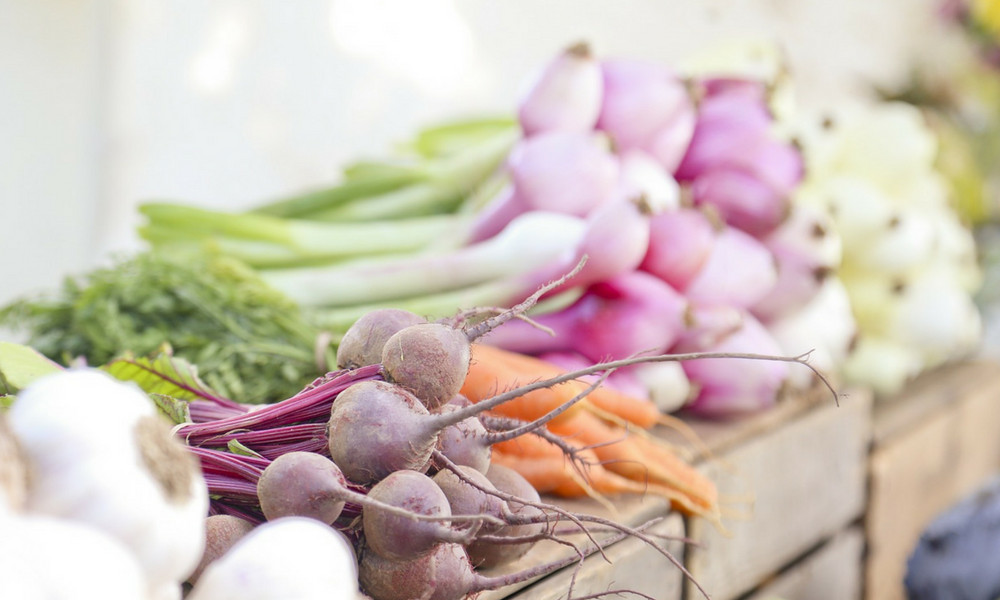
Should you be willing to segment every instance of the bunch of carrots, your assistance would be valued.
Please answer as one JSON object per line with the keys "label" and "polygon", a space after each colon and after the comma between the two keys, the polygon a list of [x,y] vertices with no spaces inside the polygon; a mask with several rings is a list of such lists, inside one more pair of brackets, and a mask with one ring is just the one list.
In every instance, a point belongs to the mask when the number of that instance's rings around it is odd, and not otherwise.
{"label": "bunch of carrots", "polygon": [[[716,523],[720,521],[718,493],[713,482],[680,457],[677,451],[665,442],[648,435],[647,431],[658,424],[674,422],[675,418],[662,414],[652,402],[602,386],[590,392],[587,397],[547,423],[547,429],[575,450],[572,461],[561,448],[539,437],[523,436],[495,445],[492,461],[518,471],[540,492],[567,497],[589,496],[608,506],[605,496],[626,493],[652,493],[668,499],[674,509],[688,515],[697,515]],[[543,360],[482,344],[473,345],[472,362],[461,393],[474,403],[485,400],[503,391],[563,374],[561,369]],[[573,380],[552,387],[535,390],[495,409],[496,415],[525,421],[533,421],[556,409],[586,389],[589,384]]]}

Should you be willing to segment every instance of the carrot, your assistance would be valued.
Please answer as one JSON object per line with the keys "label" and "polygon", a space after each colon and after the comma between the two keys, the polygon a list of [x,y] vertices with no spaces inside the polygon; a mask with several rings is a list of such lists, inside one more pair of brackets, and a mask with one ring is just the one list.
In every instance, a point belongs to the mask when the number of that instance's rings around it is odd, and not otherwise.
{"label": "carrot", "polygon": [[[473,348],[473,362],[461,393],[474,402],[490,397],[498,392],[536,381],[553,378],[564,373],[560,368],[537,358],[504,350],[483,344],[475,344]],[[592,391],[581,404],[581,409],[588,403],[645,429],[651,428],[661,421],[662,415],[654,404],[645,399],[639,398],[602,386]],[[531,392],[522,399],[516,400],[495,412],[528,421],[539,418],[549,411],[574,397],[587,387],[586,382],[572,381],[550,388],[551,394],[538,394]],[[567,415],[562,415],[558,420],[564,419]]]}
{"label": "carrot", "polygon": [[714,515],[718,510],[718,495],[716,487],[707,477],[679,458],[667,448],[638,436],[632,435],[624,428],[609,425],[594,415],[581,412],[558,423],[549,423],[549,429],[563,437],[592,449],[606,469],[634,481],[646,482],[654,486],[665,486],[678,492],[686,501],[678,501],[675,507],[683,512]]}
{"label": "carrot", "polygon": [[524,456],[498,452],[493,455],[492,462],[516,470],[540,493],[546,493],[571,498],[589,496],[613,512],[617,512],[613,504],[607,500],[606,495],[635,494],[651,494],[662,497],[670,501],[672,506],[688,514],[698,514],[712,518],[711,514],[703,509],[692,505],[684,495],[665,486],[652,484],[648,485],[626,478],[604,468],[597,464],[584,467],[586,477],[581,476],[564,456]]}
{"label": "carrot", "polygon": [[579,470],[572,465],[561,449],[537,436],[525,435],[512,440],[501,442],[494,446],[493,461],[518,471],[541,493],[550,493],[565,497],[579,497],[587,495],[607,506],[606,495],[650,493],[670,500],[673,507],[685,514],[705,516],[714,522],[718,521],[717,506],[703,506],[691,499],[687,494],[669,486],[643,480],[637,481],[621,475],[601,464],[598,449],[584,447],[580,441],[572,438],[566,440],[568,444],[579,448],[577,457],[583,461],[582,469],[584,478]]}
{"label": "carrot", "polygon": [[[499,393],[552,377],[543,373],[521,370],[500,359],[482,344],[473,345],[473,356],[467,376],[460,393],[475,403],[488,399]],[[571,399],[586,387],[578,387],[575,382],[567,382],[558,385],[529,392],[510,402],[505,403],[492,410],[497,414],[526,421],[533,421],[542,417]],[[565,419],[583,408],[578,404],[555,419]]]}

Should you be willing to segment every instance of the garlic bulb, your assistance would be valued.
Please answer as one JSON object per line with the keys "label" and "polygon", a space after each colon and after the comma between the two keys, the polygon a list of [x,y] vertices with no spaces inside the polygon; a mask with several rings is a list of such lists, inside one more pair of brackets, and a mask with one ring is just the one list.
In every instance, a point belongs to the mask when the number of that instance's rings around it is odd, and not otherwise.
{"label": "garlic bulb", "polygon": [[106,532],[129,548],[143,567],[155,600],[180,598],[180,585],[198,564],[204,545],[204,521],[208,507],[207,488],[194,458],[172,434],[166,420],[160,417],[148,397],[133,385],[122,383],[94,369],[77,369],[46,376],[23,390],[8,413],[10,424],[32,469],[27,505],[30,512],[79,521]]}
{"label": "garlic bulb", "polygon": [[353,600],[358,594],[356,559],[352,547],[342,534],[318,521],[301,517],[284,517],[260,525],[234,545],[228,552],[205,569],[187,600]]}
{"label": "garlic bulb", "polygon": [[0,412],[0,516],[10,512],[19,512],[24,509],[27,493],[27,469],[18,443],[10,429],[4,414]]}
{"label": "garlic bulb", "polygon": [[0,598],[23,600],[104,600],[109,599],[146,600],[150,598],[144,573],[134,555],[120,542],[97,529],[80,523],[42,516],[24,515],[0,521]]}

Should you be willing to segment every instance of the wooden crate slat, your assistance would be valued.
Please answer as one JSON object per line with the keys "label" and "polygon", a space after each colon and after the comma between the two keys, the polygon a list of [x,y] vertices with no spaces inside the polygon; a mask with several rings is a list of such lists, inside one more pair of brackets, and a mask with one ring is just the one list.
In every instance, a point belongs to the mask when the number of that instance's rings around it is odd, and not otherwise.
{"label": "wooden crate slat", "polygon": [[[671,564],[668,559],[639,539],[632,538],[616,543],[605,551],[609,562],[597,554],[589,557],[576,575],[573,591],[574,597],[612,590],[628,589],[649,595],[659,600],[680,600],[683,589],[681,571]],[[574,573],[574,568],[566,568],[512,595],[509,600],[558,600],[565,597]],[[683,519],[677,514],[672,514],[652,528],[650,532],[672,536],[682,536],[684,529]],[[665,549],[679,560],[683,560],[683,547],[679,541],[661,542]]]}
{"label": "wooden crate slat", "polygon": [[854,526],[839,533],[816,550],[794,564],[750,595],[746,600],[771,600],[778,597],[784,600],[858,600],[862,593],[862,565],[864,549],[864,534],[861,526]]}
{"label": "wooden crate slat", "polygon": [[[866,597],[881,600],[901,600],[905,597],[902,584],[906,561],[924,527],[938,514],[990,477],[1000,466],[1000,366],[990,363],[971,363],[935,373],[917,390],[923,412],[917,420],[914,409],[900,404],[898,410],[908,410],[907,422],[916,424],[910,428],[892,427],[892,435],[883,435],[870,460],[870,496],[866,522],[868,550],[866,562]],[[876,414],[876,430],[881,419],[900,419],[893,410],[883,409]]]}
{"label": "wooden crate slat", "polygon": [[[822,404],[740,444],[722,455],[723,465],[709,463],[704,468],[719,485],[723,494],[754,494],[752,519],[727,521],[731,536],[727,537],[705,522],[694,520],[688,524],[689,536],[707,544],[707,549],[692,549],[689,553],[689,569],[715,600],[731,600],[751,590],[802,554],[860,517],[864,511],[866,466],[871,432],[871,395],[864,390],[853,390],[841,399],[840,408],[831,403]],[[695,598],[689,585],[686,597]]]}

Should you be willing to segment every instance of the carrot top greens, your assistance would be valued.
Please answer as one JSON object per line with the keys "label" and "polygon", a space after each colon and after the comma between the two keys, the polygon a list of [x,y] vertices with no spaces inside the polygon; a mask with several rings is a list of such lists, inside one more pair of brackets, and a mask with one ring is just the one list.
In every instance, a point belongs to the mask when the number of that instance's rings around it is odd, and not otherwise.
{"label": "carrot top greens", "polygon": [[[175,258],[154,252],[143,253],[77,278],[67,278],[57,295],[21,300],[0,309],[0,325],[28,333],[28,343],[50,358],[66,365],[82,356],[91,365],[102,365],[127,352],[142,356],[156,352],[165,342],[171,345],[174,355],[198,365],[201,378],[221,395],[243,402],[257,403],[288,398],[322,373],[313,351],[319,331],[309,324],[296,304],[260,280],[249,268],[232,259],[208,256]],[[332,349],[326,348],[328,364],[334,364]]]}

